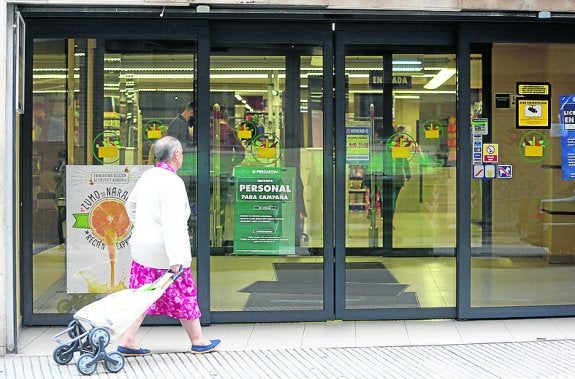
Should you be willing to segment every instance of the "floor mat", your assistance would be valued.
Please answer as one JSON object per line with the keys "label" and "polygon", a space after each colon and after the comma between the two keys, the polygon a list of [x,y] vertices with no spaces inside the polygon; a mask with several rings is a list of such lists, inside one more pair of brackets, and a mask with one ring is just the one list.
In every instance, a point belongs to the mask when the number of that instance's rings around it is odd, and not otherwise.
{"label": "floor mat", "polygon": [[[240,292],[251,293],[243,310],[250,311],[299,310],[323,310],[323,263],[274,263],[277,281],[257,281],[240,290]],[[399,283],[393,274],[381,262],[347,262],[346,267],[346,309],[409,308],[419,307],[419,302],[415,292],[405,292],[410,285]]]}
{"label": "floor mat", "polygon": [[[317,294],[321,295],[323,292],[323,284],[320,282],[294,282],[288,281],[284,282],[274,281],[258,281],[240,290],[240,292],[251,293],[276,293],[299,294]],[[380,296],[397,296],[403,292],[408,286],[400,283],[362,283],[346,282],[346,295],[353,295]]]}

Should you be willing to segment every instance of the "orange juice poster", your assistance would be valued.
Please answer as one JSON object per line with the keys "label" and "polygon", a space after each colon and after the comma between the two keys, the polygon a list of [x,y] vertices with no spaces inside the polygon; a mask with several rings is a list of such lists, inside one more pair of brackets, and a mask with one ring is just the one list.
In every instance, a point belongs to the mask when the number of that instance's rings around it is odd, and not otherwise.
{"label": "orange juice poster", "polygon": [[152,166],[134,165],[69,165],[66,169],[66,191],[67,195],[66,218],[66,237],[67,293],[108,293],[128,288],[131,260],[128,242],[131,232],[132,226],[124,205],[138,178]]}

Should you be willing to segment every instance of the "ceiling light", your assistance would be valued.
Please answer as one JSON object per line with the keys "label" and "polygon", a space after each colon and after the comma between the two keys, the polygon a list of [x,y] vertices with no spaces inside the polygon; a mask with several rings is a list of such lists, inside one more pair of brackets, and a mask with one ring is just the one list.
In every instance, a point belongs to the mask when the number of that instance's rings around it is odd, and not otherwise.
{"label": "ceiling light", "polygon": [[[269,75],[265,74],[257,74],[253,73],[255,74],[214,74],[210,75],[210,79],[267,79]],[[285,78],[285,74],[280,74],[279,77],[281,78]]]}
{"label": "ceiling light", "polygon": [[194,79],[193,75],[189,74],[138,74],[128,75],[120,74],[118,77],[121,79],[155,79],[172,80],[176,80],[180,81],[185,80],[192,80]]}
{"label": "ceiling light", "polygon": [[[394,95],[399,93],[406,94],[422,94],[426,95],[435,94],[444,94],[455,95],[457,91],[453,90],[403,90],[399,91],[393,91]],[[383,92],[371,89],[367,89],[363,90],[349,90],[348,93],[353,94],[359,93],[379,95]]]}
{"label": "ceiling light", "polygon": [[393,67],[392,70],[394,72],[419,72],[423,70],[421,67]]}
{"label": "ceiling light", "polygon": [[395,60],[391,63],[393,63],[393,65],[419,65],[423,63],[419,60]]}
{"label": "ceiling light", "polygon": [[394,95],[394,98],[397,99],[420,99],[420,96],[418,95]]}
{"label": "ceiling light", "polygon": [[436,89],[442,85],[448,80],[456,73],[456,69],[450,68],[440,70],[424,87],[426,89]]}
{"label": "ceiling light", "polygon": [[140,92],[175,92],[173,91],[181,92],[194,92],[194,89],[178,88],[179,89],[169,88],[138,88],[139,93]]}

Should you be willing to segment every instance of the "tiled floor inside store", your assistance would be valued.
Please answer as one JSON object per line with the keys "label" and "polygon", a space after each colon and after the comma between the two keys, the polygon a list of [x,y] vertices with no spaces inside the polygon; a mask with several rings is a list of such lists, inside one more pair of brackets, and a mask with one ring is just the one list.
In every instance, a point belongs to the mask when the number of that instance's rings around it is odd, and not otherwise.
{"label": "tiled floor inside store", "polygon": [[[471,303],[472,307],[562,305],[575,303],[575,292],[570,289],[575,281],[575,266],[568,264],[549,264],[543,255],[510,256],[472,257],[471,262]],[[296,295],[319,297],[312,300],[303,298],[307,302],[306,308],[298,307],[293,298],[282,302],[276,301],[279,310],[322,310],[322,286],[321,257],[311,256],[304,257],[296,256],[290,257],[212,256],[211,261],[211,310],[216,311],[272,310],[265,308],[247,309],[247,305],[258,293],[253,292],[254,285],[261,285],[256,291],[265,295],[267,290],[262,284],[281,286],[277,265],[297,265],[297,269],[292,270],[293,278],[287,281],[297,282],[299,277],[309,271],[310,265],[314,265],[316,270],[317,288],[309,289],[304,286],[296,288]],[[345,261],[364,264],[381,265],[378,269],[392,284],[404,286],[399,292],[414,294],[413,307],[456,307],[456,259],[452,256],[404,257],[348,256]],[[64,276],[64,260],[60,258],[62,269],[55,269],[55,260],[51,258],[50,263],[44,263],[39,259],[51,252],[35,255],[36,269],[42,271],[34,286],[34,313],[71,313],[88,303],[97,299],[96,295],[86,295],[86,300],[68,293]],[[370,308],[387,306],[378,303],[375,297],[364,302]],[[390,285],[381,281],[374,270],[363,270],[369,274],[373,273],[375,284]],[[74,303],[74,307],[61,308],[62,301]],[[364,293],[351,291],[347,295],[360,295]]]}

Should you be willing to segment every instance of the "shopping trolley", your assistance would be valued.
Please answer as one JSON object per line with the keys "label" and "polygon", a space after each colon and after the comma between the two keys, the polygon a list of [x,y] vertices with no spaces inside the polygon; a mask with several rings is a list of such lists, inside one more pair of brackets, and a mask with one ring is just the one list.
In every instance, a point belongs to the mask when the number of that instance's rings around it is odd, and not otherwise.
{"label": "shopping trolley", "polygon": [[112,373],[116,373],[122,370],[125,363],[124,356],[116,351],[108,353],[106,349],[111,340],[116,339],[123,334],[134,321],[139,317],[163,294],[167,287],[183,273],[183,267],[177,273],[173,273],[169,270],[155,282],[136,289],[128,289],[116,292],[83,307],[74,314],[73,319],[65,330],[57,334],[52,339],[60,345],[53,351],[53,358],[59,365],[66,365],[71,361],[76,351],[81,352],[76,364],[80,374],[89,375],[95,372],[99,361],[103,361],[106,370]]}

